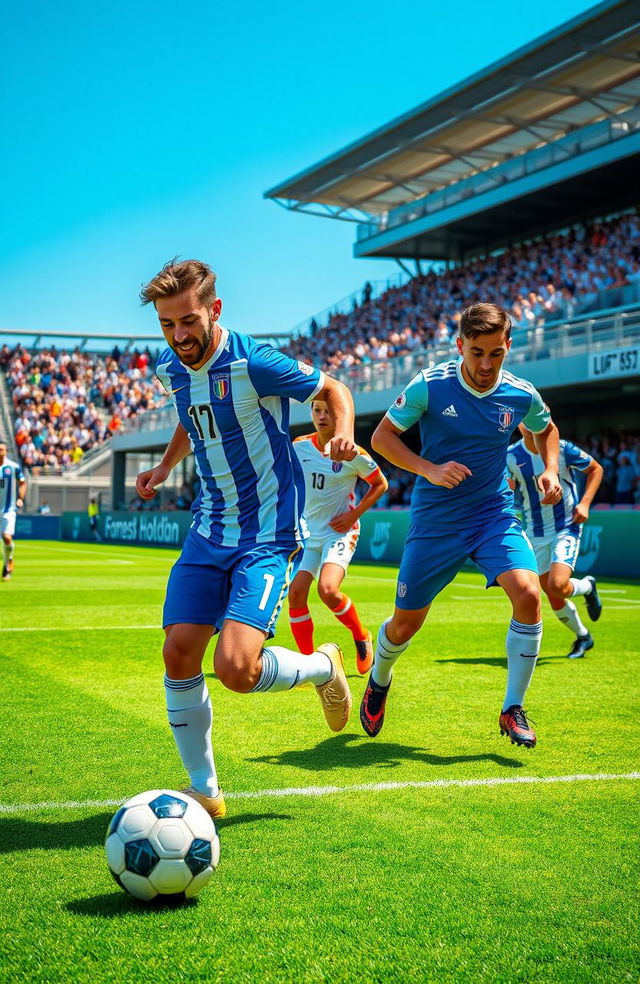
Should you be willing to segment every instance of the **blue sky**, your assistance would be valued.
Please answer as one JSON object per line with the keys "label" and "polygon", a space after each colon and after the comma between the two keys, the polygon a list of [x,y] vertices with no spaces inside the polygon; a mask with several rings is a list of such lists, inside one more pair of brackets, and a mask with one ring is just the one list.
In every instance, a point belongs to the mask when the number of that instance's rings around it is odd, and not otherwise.
{"label": "blue sky", "polygon": [[261,197],[264,191],[591,6],[572,0],[536,0],[535,9],[509,0],[403,3],[327,0],[322,6],[289,2],[184,4],[114,0],[105,5],[39,1],[3,7],[3,58],[0,67],[0,187],[1,328],[157,333],[153,314],[137,304],[138,287],[174,254],[207,259],[218,273],[225,325],[249,333],[284,331],[371,280],[396,275],[394,262],[353,260],[354,225],[289,213]]}

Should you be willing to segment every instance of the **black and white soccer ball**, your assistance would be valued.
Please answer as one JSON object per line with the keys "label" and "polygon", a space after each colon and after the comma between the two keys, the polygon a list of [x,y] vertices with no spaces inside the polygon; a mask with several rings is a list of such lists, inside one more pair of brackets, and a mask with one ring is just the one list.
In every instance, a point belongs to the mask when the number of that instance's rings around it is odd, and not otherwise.
{"label": "black and white soccer ball", "polygon": [[199,893],[209,881],[219,862],[220,845],[213,820],[199,803],[183,793],[170,790],[152,790],[137,795],[126,801],[115,814],[108,827],[105,844],[109,869],[114,879],[125,891],[139,899],[150,900],[159,895],[192,897]]}

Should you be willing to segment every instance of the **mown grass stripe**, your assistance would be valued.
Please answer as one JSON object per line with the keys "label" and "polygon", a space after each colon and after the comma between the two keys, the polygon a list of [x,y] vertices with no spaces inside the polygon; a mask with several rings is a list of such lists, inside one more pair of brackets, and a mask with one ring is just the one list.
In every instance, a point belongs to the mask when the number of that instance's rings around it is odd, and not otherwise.
{"label": "mown grass stripe", "polygon": [[[344,793],[371,792],[381,792],[408,789],[434,789],[478,787],[492,787],[505,785],[570,783],[587,781],[596,782],[615,780],[640,780],[640,771],[619,774],[605,773],[539,777],[535,776],[501,777],[478,779],[446,779],[423,781],[401,781],[366,784],[293,787],[252,791],[225,792],[225,799],[233,800],[292,797],[298,796],[315,797]],[[26,804],[0,804],[0,814],[10,814],[14,813],[110,807],[121,805],[122,799],[59,802],[45,802]]]}

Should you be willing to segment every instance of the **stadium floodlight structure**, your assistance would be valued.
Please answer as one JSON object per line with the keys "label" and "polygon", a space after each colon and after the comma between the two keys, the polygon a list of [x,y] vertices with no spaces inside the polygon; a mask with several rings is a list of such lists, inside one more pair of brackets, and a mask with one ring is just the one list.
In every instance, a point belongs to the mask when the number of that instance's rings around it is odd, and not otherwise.
{"label": "stadium floodlight structure", "polygon": [[638,204],[640,141],[640,4],[635,0],[606,0],[335,154],[264,193],[286,209],[359,223],[354,255],[461,260],[574,222]]}

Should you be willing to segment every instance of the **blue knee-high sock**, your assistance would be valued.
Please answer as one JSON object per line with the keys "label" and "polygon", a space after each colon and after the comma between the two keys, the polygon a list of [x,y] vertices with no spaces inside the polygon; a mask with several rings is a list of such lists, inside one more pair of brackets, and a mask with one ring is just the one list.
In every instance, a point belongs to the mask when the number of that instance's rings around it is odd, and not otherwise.
{"label": "blue knee-high sock", "polygon": [[212,705],[203,673],[186,680],[172,680],[166,674],[164,680],[169,723],[182,761],[190,777],[191,784],[197,791],[210,796],[216,796],[219,790],[215,766],[211,739],[212,719]]}
{"label": "blue knee-high sock", "polygon": [[533,674],[540,650],[542,637],[542,622],[531,625],[521,623],[512,618],[507,634],[506,641],[508,668],[506,693],[503,706],[503,711],[514,705],[522,706],[526,692]]}

